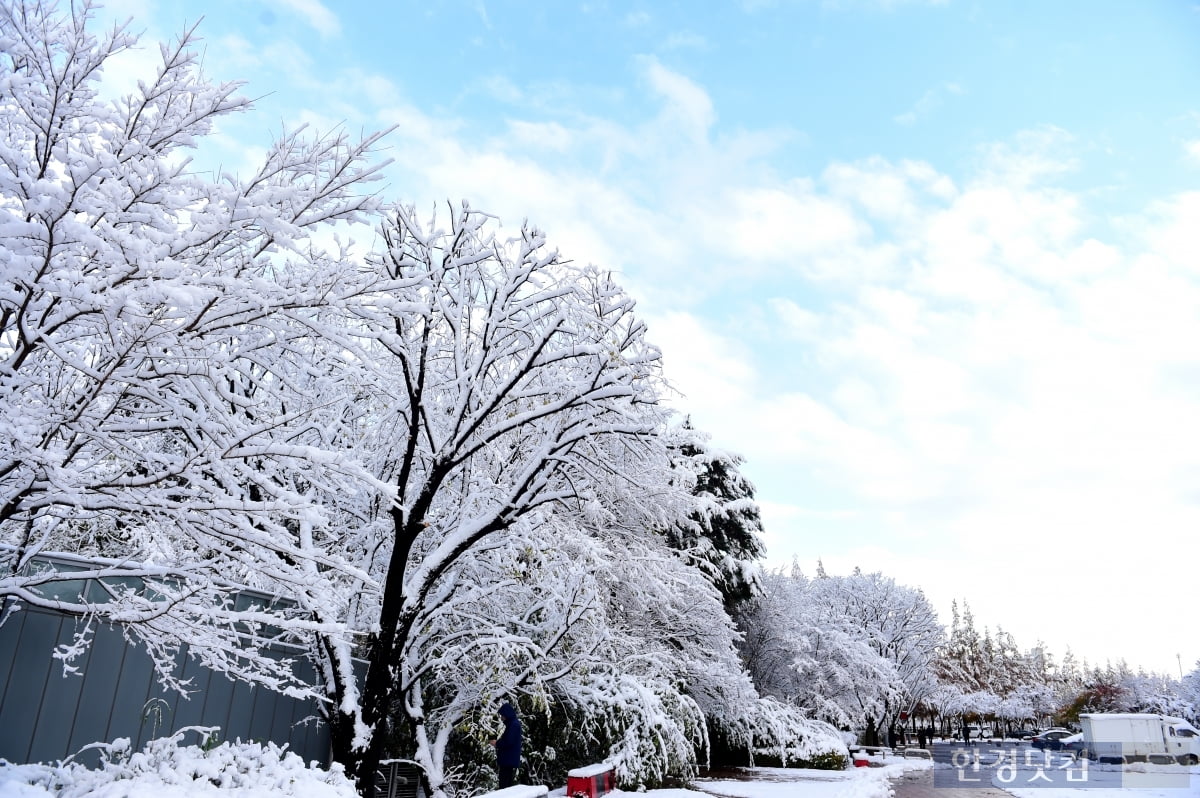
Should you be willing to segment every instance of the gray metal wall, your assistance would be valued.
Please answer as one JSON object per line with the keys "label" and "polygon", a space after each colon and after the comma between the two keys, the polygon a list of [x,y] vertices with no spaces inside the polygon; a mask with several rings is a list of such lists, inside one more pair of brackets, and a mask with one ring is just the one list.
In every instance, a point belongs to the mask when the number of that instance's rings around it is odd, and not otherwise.
{"label": "gray metal wall", "polygon": [[24,608],[11,613],[0,629],[0,758],[19,763],[55,761],[67,757],[89,743],[129,737],[137,750],[149,739],[168,736],[184,726],[219,726],[222,740],[269,741],[288,746],[306,761],[330,762],[329,728],[317,719],[315,705],[232,681],[181,654],[177,670],[192,680],[196,691],[188,698],[163,690],[154,679],[151,658],[143,649],[127,642],[117,628],[99,625],[90,649],[73,663],[80,673],[64,677],[62,663],[51,656],[58,645],[72,642],[77,619],[40,608]]}

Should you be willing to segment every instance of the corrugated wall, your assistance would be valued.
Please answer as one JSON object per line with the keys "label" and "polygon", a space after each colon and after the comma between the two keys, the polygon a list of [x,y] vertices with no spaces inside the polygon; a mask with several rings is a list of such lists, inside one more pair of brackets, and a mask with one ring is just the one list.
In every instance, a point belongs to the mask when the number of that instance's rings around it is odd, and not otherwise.
{"label": "corrugated wall", "polygon": [[185,726],[218,726],[222,740],[267,741],[284,744],[306,761],[328,763],[330,754],[328,727],[317,719],[315,705],[233,681],[200,665],[182,653],[177,666],[185,678],[193,679],[194,691],[188,698],[163,690],[154,679],[151,657],[141,648],[127,642],[118,629],[98,624],[91,648],[72,664],[80,672],[64,676],[62,663],[51,656],[56,646],[72,642],[78,619],[35,607],[12,612],[0,629],[0,758],[19,763],[56,761],[73,754],[87,744],[129,737],[137,750],[149,739],[167,736]]}

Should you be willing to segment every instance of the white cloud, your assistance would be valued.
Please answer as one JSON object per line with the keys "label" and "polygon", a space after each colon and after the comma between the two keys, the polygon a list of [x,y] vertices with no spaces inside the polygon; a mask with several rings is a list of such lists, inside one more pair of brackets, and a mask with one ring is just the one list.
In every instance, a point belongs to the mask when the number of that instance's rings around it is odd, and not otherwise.
{"label": "white cloud", "polygon": [[716,115],[712,102],[707,93],[697,84],[686,77],[665,67],[651,56],[642,59],[644,74],[650,86],[666,103],[665,112],[683,126],[683,132],[690,138],[698,142],[706,140],[709,129],[715,121]]}
{"label": "white cloud", "polygon": [[[821,6],[831,10],[846,10],[862,8],[883,11],[889,11],[894,8],[907,5],[946,5],[950,0],[820,0]],[[797,3],[811,2],[814,0],[741,0],[741,7],[748,12],[754,12]]]}
{"label": "white cloud", "polygon": [[487,9],[486,4],[481,1],[475,3],[475,9],[478,17],[486,29],[491,30],[492,26]]}
{"label": "white cloud", "polygon": [[1196,165],[1200,165],[1200,139],[1185,141],[1183,147],[1186,158],[1192,163]]}
{"label": "white cloud", "polygon": [[792,300],[785,298],[774,298],[769,300],[768,304],[786,337],[793,339],[812,342],[820,335],[823,324],[821,315],[802,307]]}
{"label": "white cloud", "polygon": [[896,123],[905,126],[911,126],[932,114],[945,103],[948,96],[965,94],[965,91],[960,84],[953,82],[944,82],[926,91],[922,95],[909,109],[893,117]]}
{"label": "white cloud", "polygon": [[919,222],[926,209],[927,199],[952,200],[959,192],[951,179],[936,172],[930,164],[911,161],[892,164],[881,158],[875,157],[854,163],[833,163],[826,168],[822,175],[822,182],[833,195],[858,204],[870,218],[893,224],[910,224]]}
{"label": "white cloud", "polygon": [[341,25],[337,16],[318,0],[270,0],[276,5],[285,11],[299,16],[306,24],[323,37],[333,37],[341,35]]}
{"label": "white cloud", "polygon": [[1200,191],[1189,191],[1154,204],[1149,210],[1149,218],[1143,222],[1141,238],[1147,252],[1153,257],[1162,258],[1177,269],[1183,264],[1195,259],[1198,224],[1200,220]]}
{"label": "white cloud", "polygon": [[508,125],[512,137],[519,145],[539,148],[550,151],[563,152],[570,150],[573,144],[573,133],[566,127],[556,122],[542,123],[534,123],[517,120],[511,120]]}
{"label": "white cloud", "polygon": [[1053,125],[1045,125],[1034,129],[1020,131],[1012,140],[993,142],[981,147],[980,180],[1014,188],[1024,188],[1078,169],[1078,159],[1073,155],[1074,138],[1069,132]]}
{"label": "white cloud", "polygon": [[659,315],[649,309],[650,339],[665,352],[664,374],[681,396],[671,402],[684,413],[698,411],[707,416],[716,416],[741,410],[754,394],[757,378],[751,363],[752,359],[741,342],[721,335],[709,327],[703,319],[691,314],[677,311]]}
{"label": "white cloud", "polygon": [[507,78],[501,75],[490,75],[482,81],[482,86],[488,95],[503,102],[514,104],[525,100],[525,93]]}
{"label": "white cloud", "polygon": [[802,258],[806,255],[851,244],[865,233],[865,226],[837,201],[817,195],[808,181],[798,181],[790,185],[771,188],[750,188],[736,189],[730,192],[730,217],[723,239],[725,246],[745,259],[772,262]]}
{"label": "white cloud", "polygon": [[708,41],[704,36],[693,31],[688,30],[675,32],[668,35],[663,44],[664,49],[672,50],[675,49],[704,49],[708,47]]}
{"label": "white cloud", "polygon": [[[832,165],[821,179],[840,203],[812,182],[733,192],[732,238],[750,259],[803,258],[807,250],[828,250],[834,258],[891,247],[893,270],[870,279],[851,262],[844,267],[860,279],[839,285],[837,298],[817,296],[804,303],[782,296],[769,301],[780,344],[754,357],[759,380],[697,420],[748,457],[755,473],[789,473],[803,500],[779,509],[781,481],[765,480],[774,508],[766,517],[775,562],[797,554],[888,571],[901,566],[947,608],[950,598],[968,599],[980,615],[1007,626],[1025,646],[1044,638],[1061,657],[1066,644],[1092,660],[1122,656],[1162,668],[1173,639],[1169,628],[1148,620],[1122,620],[1123,606],[1074,618],[1066,633],[1036,605],[1012,600],[1010,586],[1029,583],[1058,589],[1107,582],[1149,592],[1160,579],[1187,584],[1191,559],[1163,563],[1163,547],[1192,559],[1200,553],[1193,527],[1200,515],[1200,406],[1193,389],[1200,372],[1200,278],[1192,267],[1200,222],[1200,192],[1177,195],[1121,222],[1122,237],[1085,236],[1083,198],[1044,183],[1071,166],[1057,132],[1035,131],[993,148],[977,178],[956,189],[928,168],[904,168],[879,161]],[[884,531],[894,541],[932,536],[944,542],[931,567],[871,542]],[[805,218],[794,229],[798,244],[765,246],[766,232]],[[1105,628],[1137,625],[1137,647],[1113,641]],[[815,529],[861,537],[859,546],[831,545]],[[824,511],[808,505],[823,489],[837,496],[838,510]],[[784,372],[804,355],[797,379],[766,381],[768,371]],[[865,218],[884,223],[867,236]]]}

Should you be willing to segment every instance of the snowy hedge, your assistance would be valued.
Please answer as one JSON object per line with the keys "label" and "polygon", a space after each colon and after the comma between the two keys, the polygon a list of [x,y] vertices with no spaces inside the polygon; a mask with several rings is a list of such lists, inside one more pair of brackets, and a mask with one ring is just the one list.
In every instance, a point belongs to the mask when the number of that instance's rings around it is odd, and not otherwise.
{"label": "snowy hedge", "polygon": [[189,727],[171,737],[150,741],[142,751],[132,752],[128,738],[91,745],[83,750],[100,750],[102,764],[95,770],[70,760],[54,765],[11,765],[0,760],[0,794],[20,798],[84,798],[161,798],[165,790],[194,798],[238,796],[296,796],[304,798],[357,798],[355,787],[336,764],[328,771],[306,765],[298,756],[273,744],[231,743],[180,746],[187,732],[199,733],[202,741],[209,741],[211,730]]}

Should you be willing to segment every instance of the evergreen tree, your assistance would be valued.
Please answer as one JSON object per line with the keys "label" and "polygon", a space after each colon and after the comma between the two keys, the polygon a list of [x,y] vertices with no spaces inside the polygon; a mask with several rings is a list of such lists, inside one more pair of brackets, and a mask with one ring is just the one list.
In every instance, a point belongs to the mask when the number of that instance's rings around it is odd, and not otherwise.
{"label": "evergreen tree", "polygon": [[761,580],[756,560],[764,556],[765,549],[761,536],[763,529],[759,509],[754,499],[754,486],[740,473],[739,466],[745,461],[741,456],[710,447],[708,435],[698,431],[687,418],[678,430],[680,439],[676,461],[682,472],[694,478],[692,493],[697,499],[696,508],[684,523],[677,524],[667,532],[668,543],[704,572],[721,593],[728,611],[761,592]]}

